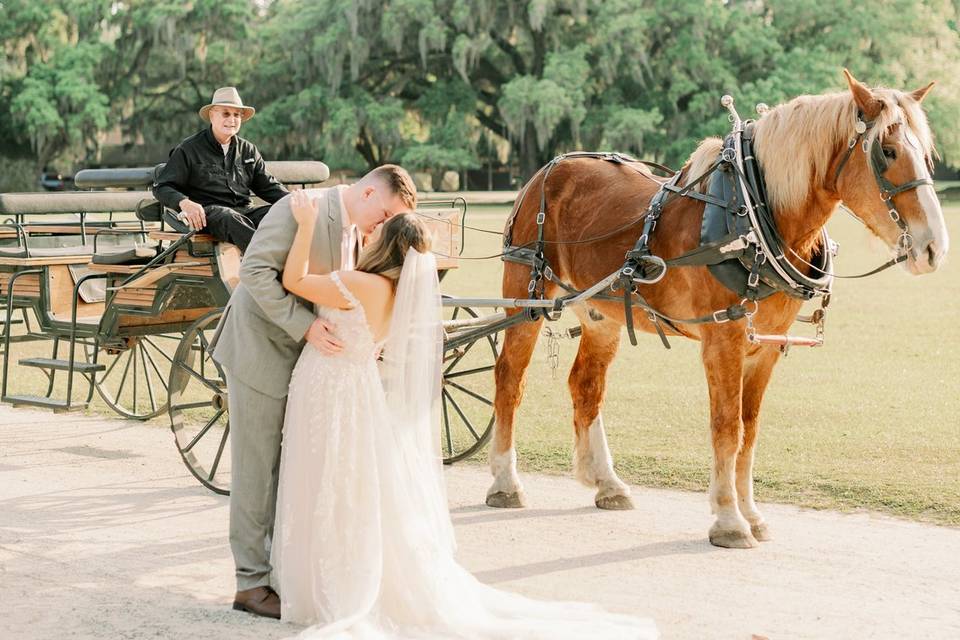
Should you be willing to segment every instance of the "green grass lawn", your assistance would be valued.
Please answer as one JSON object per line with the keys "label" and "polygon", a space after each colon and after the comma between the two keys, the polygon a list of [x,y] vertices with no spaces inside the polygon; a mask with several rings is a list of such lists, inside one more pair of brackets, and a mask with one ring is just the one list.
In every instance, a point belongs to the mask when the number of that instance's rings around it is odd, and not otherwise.
{"label": "green grass lawn", "polygon": [[[778,366],[764,405],[756,469],[757,499],[824,508],[867,508],[945,524],[960,524],[960,263],[955,258],[935,274],[914,278],[898,267],[864,280],[838,280],[827,320],[825,347],[818,349],[795,348]],[[603,413],[617,470],[626,482],[701,491],[707,488],[710,459],[706,388],[696,342],[673,338],[671,351],[664,350],[655,336],[643,335],[637,348],[625,340],[612,369]],[[526,394],[518,415],[518,450],[521,470],[569,473],[572,447],[572,411],[565,380],[578,344],[562,340],[557,371],[550,371],[544,339],[540,340],[529,372]],[[857,222],[841,214],[831,224],[831,233],[841,246],[837,267],[839,273],[858,273],[885,261],[886,253]],[[501,267],[499,260],[463,260],[461,268],[449,274],[443,284],[444,293],[463,296],[499,297]],[[500,232],[508,208],[475,206],[468,212],[467,225]],[[464,257],[497,254],[500,236],[468,230]],[[39,371],[17,368],[11,372],[11,386],[18,392],[40,392],[43,376]],[[960,236],[960,204],[944,208],[955,243]],[[40,344],[16,346],[15,356],[45,355]],[[91,407],[92,413],[112,413],[98,398]],[[576,321],[570,313],[556,324],[568,327]],[[162,416],[152,421],[161,429],[169,425]],[[156,455],[177,455],[171,435],[170,450]],[[483,465],[485,451],[471,462]]]}
{"label": "green grass lawn", "polygon": [[[955,258],[935,274],[914,278],[898,267],[864,280],[837,280],[827,320],[825,345],[818,349],[794,348],[778,365],[764,404],[755,476],[758,499],[822,508],[867,508],[940,523],[960,524],[960,266]],[[697,490],[707,489],[710,460],[707,391],[696,342],[673,338],[671,351],[664,350],[656,336],[646,334],[634,348],[625,338],[611,371],[604,409],[605,422],[618,473],[628,483]],[[572,466],[572,408],[565,380],[579,344],[562,340],[557,372],[549,368],[545,340],[541,338],[529,371],[525,397],[518,414],[517,443],[521,470],[567,473]],[[854,220],[840,213],[830,224],[831,235],[841,244],[836,267],[839,273],[859,273],[887,259],[882,247]],[[496,297],[501,271],[497,261],[464,261],[462,268],[444,281],[447,294]],[[466,224],[490,230],[501,230],[507,209],[473,207]],[[500,237],[468,230],[465,257],[496,253]],[[960,204],[945,207],[951,236],[960,239]],[[562,327],[576,323],[572,313],[557,323]],[[808,325],[797,325],[797,332],[809,332]]]}

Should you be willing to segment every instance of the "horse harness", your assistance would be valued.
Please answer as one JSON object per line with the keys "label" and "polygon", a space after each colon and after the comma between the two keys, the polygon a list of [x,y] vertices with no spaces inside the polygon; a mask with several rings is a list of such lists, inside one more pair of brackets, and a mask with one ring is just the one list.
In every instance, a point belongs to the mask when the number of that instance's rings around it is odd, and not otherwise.
{"label": "horse harness", "polygon": [[[673,174],[652,198],[643,217],[602,236],[569,242],[553,241],[557,244],[588,243],[609,237],[642,220],[643,230],[619,271],[611,279],[610,294],[595,295],[597,299],[617,300],[622,297],[627,331],[632,345],[637,344],[633,320],[634,305],[645,311],[666,348],[670,348],[662,324],[680,335],[679,325],[721,323],[747,318],[746,336],[751,343],[777,343],[784,352],[790,345],[819,346],[823,344],[823,324],[833,282],[833,260],[837,247],[824,228],[811,262],[803,261],[811,270],[810,276],[796,267],[785,255],[789,249],[780,236],[767,195],[762,171],[754,151],[754,121],[741,122],[725,96],[724,104],[731,112],[734,129],[725,139],[718,157],[704,173],[679,187],[681,173],[651,162],[639,161],[618,153],[576,152],[557,156],[541,170],[540,205],[537,217],[537,236],[533,245],[512,246],[513,220],[527,194],[524,190],[504,233],[504,260],[529,265],[532,271],[527,293],[531,299],[543,299],[545,280],[549,280],[568,292],[549,310],[526,308],[527,319],[557,320],[565,302],[583,292],[558,279],[545,258],[546,181],[554,166],[567,159],[588,157],[619,164],[641,163]],[[718,281],[741,298],[739,302],[697,318],[675,319],[651,307],[638,291],[638,285],[658,283],[664,276],[668,267],[705,266]],[[858,111],[855,132],[834,174],[834,185],[858,143],[868,156],[870,166],[890,216],[900,229],[897,256],[871,271],[850,278],[866,277],[906,260],[913,243],[909,230],[892,201],[895,195],[933,182],[926,177],[895,186],[883,175],[890,166],[877,136],[870,142],[866,137],[875,123]],[[666,204],[675,197],[689,197],[705,202],[699,247],[674,258],[664,259],[652,253],[648,244]],[[797,320],[816,324],[816,338],[757,335],[752,320],[761,300],[779,292],[805,301],[820,296],[822,305],[809,316],[798,316]],[[706,194],[693,190],[708,179]]]}

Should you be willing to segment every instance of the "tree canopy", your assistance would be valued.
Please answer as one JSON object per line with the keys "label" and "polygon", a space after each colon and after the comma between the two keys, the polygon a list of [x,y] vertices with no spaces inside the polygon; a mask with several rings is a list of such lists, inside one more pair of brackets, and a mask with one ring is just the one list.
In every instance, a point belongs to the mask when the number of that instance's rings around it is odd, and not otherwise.
{"label": "tree canopy", "polygon": [[761,101],[772,105],[797,95],[843,89],[843,66],[869,84],[914,89],[934,79],[939,85],[926,104],[944,161],[960,167],[960,135],[952,121],[960,106],[960,41],[957,0],[888,0],[872,3],[836,0],[827,12],[817,0],[330,0],[3,0],[0,4],[0,154],[32,154],[39,166],[56,159],[93,163],[108,133],[120,132],[128,142],[174,145],[201,125],[195,113],[218,86],[235,85],[259,113],[243,130],[270,157],[322,159],[335,168],[363,169],[390,161],[436,172],[510,163],[525,178],[556,154],[575,149],[619,150],[673,165],[681,163],[703,136],[721,134],[729,127],[718,100],[724,92],[735,96],[742,113]]}

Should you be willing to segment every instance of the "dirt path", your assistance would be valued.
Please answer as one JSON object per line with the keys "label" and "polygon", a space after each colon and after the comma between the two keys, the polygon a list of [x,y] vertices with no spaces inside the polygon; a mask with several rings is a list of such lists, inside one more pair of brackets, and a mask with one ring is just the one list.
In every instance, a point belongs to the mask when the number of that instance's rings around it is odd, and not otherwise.
{"label": "dirt path", "polygon": [[[461,465],[448,470],[450,500],[459,541],[459,559],[485,582],[533,596],[598,601],[615,610],[645,614],[656,619],[664,638],[750,639],[753,634],[771,638],[960,638],[960,530],[913,523],[870,514],[845,515],[770,504],[765,510],[777,539],[749,552],[712,548],[704,538],[711,521],[704,495],[635,488],[635,512],[601,512],[592,507],[592,493],[568,478],[525,475],[530,509],[505,511],[489,509],[481,503],[489,479],[484,468]],[[157,639],[179,638],[272,639],[295,633],[298,628],[233,612],[229,607],[233,587],[231,558],[227,543],[227,499],[207,492],[189,476],[176,454],[169,429],[129,422],[59,415],[0,406],[0,639],[66,638]]]}

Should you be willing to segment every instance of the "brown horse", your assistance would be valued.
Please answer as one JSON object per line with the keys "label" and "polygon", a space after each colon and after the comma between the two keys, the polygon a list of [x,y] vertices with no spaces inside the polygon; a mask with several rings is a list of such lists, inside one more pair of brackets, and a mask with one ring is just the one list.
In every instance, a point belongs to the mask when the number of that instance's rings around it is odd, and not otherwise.
{"label": "brown horse", "polygon": [[[857,138],[858,113],[874,124],[864,140],[881,144],[888,168],[883,176],[896,185],[929,178],[932,137],[920,103],[933,85],[911,92],[867,88],[845,71],[850,92],[796,98],[760,116],[754,128],[755,147],[782,240],[795,254],[790,260],[801,270],[819,248],[822,228],[842,201],[871,232],[895,249],[902,231],[889,214],[866,154],[857,146],[844,162],[851,140]],[[621,164],[574,157],[555,164],[545,184],[542,169],[526,186],[513,211],[512,238],[514,246],[534,241],[542,187],[547,204],[544,238],[560,242],[546,245],[545,255],[558,279],[584,290],[618,269],[640,233],[638,225],[614,232],[640,217],[663,181],[640,165]],[[708,533],[711,544],[746,549],[771,538],[767,525],[754,501],[752,471],[761,401],[780,352],[778,346],[748,342],[743,319],[725,323],[681,324],[666,333],[698,340],[709,389],[713,461],[709,498],[716,520]],[[582,327],[581,343],[568,380],[574,407],[574,471],[581,483],[596,488],[595,506],[606,509],[632,509],[629,489],[614,472],[600,412],[608,367],[616,354],[625,317],[622,303],[592,299],[588,304],[573,307]],[[495,436],[491,452],[491,469],[495,479],[487,495],[488,506],[523,507],[524,496],[516,470],[513,420],[523,392],[525,374],[540,330],[541,320],[516,324],[505,332],[502,352],[496,363]],[[721,285],[705,267],[671,267],[659,283],[639,286],[638,291],[654,309],[674,318],[697,318],[738,302],[741,297]],[[904,265],[913,275],[935,271],[948,249],[948,238],[940,206],[931,182],[894,195],[893,202],[914,241]],[[667,203],[649,245],[654,255],[668,259],[698,247],[705,203],[682,196]],[[797,315],[803,301],[778,293],[759,301],[753,320],[758,334],[785,334]],[[713,137],[702,142],[682,169],[680,185],[699,175],[718,158],[722,140]],[[531,275],[529,266],[505,263],[502,294],[507,298],[525,298]],[[655,331],[645,312],[635,309],[633,321],[640,330]],[[552,282],[545,283],[546,298],[566,293]],[[614,235],[596,242],[561,244],[610,234]]]}

